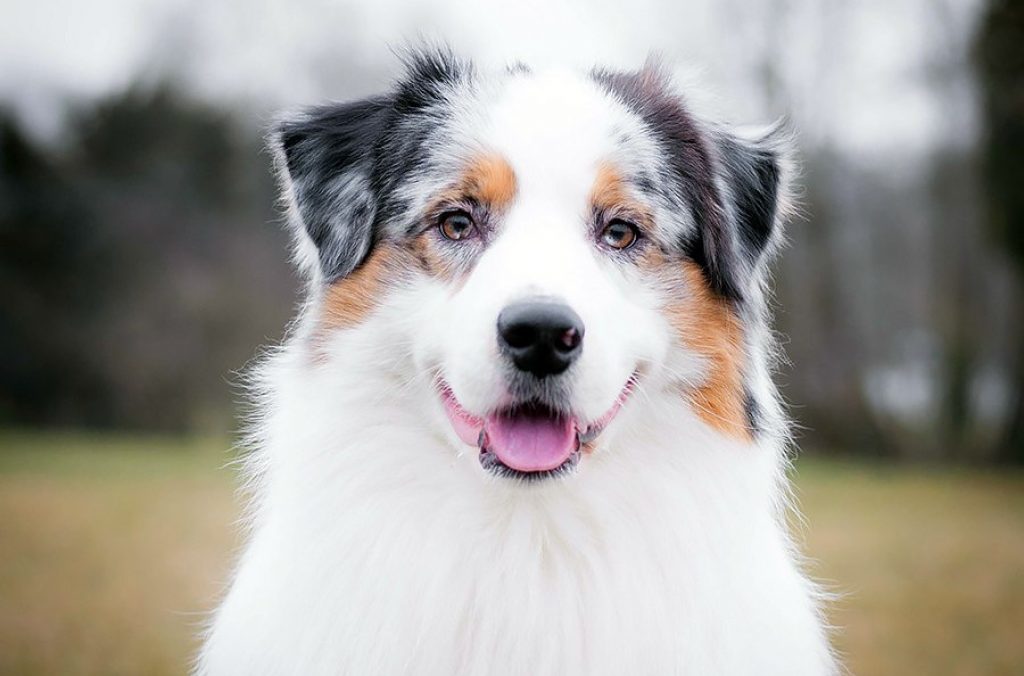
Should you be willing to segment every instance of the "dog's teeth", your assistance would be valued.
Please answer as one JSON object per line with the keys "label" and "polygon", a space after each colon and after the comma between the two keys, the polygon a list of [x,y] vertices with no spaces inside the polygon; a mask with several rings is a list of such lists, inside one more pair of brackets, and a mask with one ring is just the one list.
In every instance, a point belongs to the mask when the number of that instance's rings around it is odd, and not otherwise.
{"label": "dog's teeth", "polygon": [[477,444],[480,449],[484,450],[487,442],[486,431],[482,428],[478,436]]}
{"label": "dog's teeth", "polygon": [[580,443],[587,443],[594,440],[599,434],[600,430],[594,426],[589,426],[586,430],[578,431],[577,437]]}

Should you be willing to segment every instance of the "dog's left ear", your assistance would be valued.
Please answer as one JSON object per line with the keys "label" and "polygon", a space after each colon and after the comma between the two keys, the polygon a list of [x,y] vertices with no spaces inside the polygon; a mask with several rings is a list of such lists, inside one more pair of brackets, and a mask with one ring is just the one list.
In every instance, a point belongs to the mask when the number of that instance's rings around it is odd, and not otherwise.
{"label": "dog's left ear", "polygon": [[723,172],[723,179],[727,189],[724,198],[729,207],[739,238],[740,252],[755,264],[779,237],[779,222],[788,202],[789,149],[779,125],[751,140],[728,134],[722,134],[716,140]]}
{"label": "dog's left ear", "polygon": [[720,198],[727,224],[714,253],[724,294],[742,298],[746,289],[758,274],[762,263],[781,239],[781,224],[789,209],[789,183],[791,171],[791,151],[784,125],[779,124],[750,138],[729,132],[713,131],[711,136],[715,150]]}

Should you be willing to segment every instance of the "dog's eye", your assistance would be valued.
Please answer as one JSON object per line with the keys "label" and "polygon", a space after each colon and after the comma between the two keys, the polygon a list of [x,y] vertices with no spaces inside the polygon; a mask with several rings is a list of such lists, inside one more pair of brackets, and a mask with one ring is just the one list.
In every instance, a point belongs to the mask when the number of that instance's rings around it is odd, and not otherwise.
{"label": "dog's eye", "polygon": [[606,245],[614,249],[623,250],[628,248],[634,244],[639,236],[639,231],[636,226],[623,220],[616,219],[609,222],[602,231],[600,235],[601,241]]}
{"label": "dog's eye", "polygon": [[463,240],[470,237],[474,234],[475,226],[472,217],[464,211],[452,211],[442,214],[439,220],[439,228],[444,237],[450,240],[457,241]]}

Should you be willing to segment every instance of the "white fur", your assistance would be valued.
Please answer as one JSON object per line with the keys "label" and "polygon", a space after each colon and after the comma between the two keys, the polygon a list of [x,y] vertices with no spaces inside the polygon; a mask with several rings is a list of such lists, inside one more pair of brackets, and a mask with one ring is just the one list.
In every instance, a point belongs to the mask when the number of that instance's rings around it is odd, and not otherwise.
{"label": "white fur", "polygon": [[[511,79],[486,110],[459,122],[462,147],[486,148],[504,154],[516,172],[520,190],[498,236],[458,288],[425,277],[391,292],[366,322],[315,341],[320,301],[315,291],[291,339],[261,369],[262,419],[250,465],[254,489],[251,539],[202,650],[197,672],[213,676],[233,674],[834,674],[813,585],[802,574],[785,526],[786,464],[781,434],[769,434],[748,445],[725,438],[686,407],[677,386],[703,378],[703,360],[680,346],[659,310],[663,288],[597,252],[582,220],[597,164],[610,155],[613,130],[638,124],[623,108],[586,81],[557,75]],[[573,409],[591,421],[608,409],[635,368],[641,367],[641,384],[573,476],[524,485],[489,476],[451,430],[434,389],[434,376],[443,375],[466,408],[481,414],[505,396],[494,340],[495,316],[507,302],[531,294],[553,295],[572,305],[586,324],[585,350],[575,370]],[[751,345],[751,384],[770,417],[779,417],[761,346]],[[637,147],[633,158],[654,150]]]}

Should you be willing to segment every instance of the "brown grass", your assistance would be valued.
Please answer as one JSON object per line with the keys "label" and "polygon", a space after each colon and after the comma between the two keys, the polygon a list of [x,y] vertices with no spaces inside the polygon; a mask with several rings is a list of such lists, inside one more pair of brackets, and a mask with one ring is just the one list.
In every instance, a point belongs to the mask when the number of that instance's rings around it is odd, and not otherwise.
{"label": "brown grass", "polygon": [[1024,474],[933,470],[809,462],[797,475],[798,494],[809,523],[804,533],[809,553],[819,560],[810,569],[842,596],[832,607],[830,618],[837,627],[836,643],[852,672],[863,676],[889,674],[1010,675],[1024,672]]}
{"label": "brown grass", "polygon": [[230,525],[236,514],[229,472],[218,469],[226,459],[221,443],[199,448],[174,449],[153,441],[138,442],[139,451],[123,440],[107,451],[102,442],[91,443],[69,438],[52,438],[52,446],[35,439],[4,439],[0,453],[0,624],[0,674],[184,674],[196,646],[195,635],[226,574],[233,538]]}
{"label": "brown grass", "polygon": [[[196,645],[195,635],[223,582],[236,541],[232,524],[237,514],[225,443],[0,434],[0,674],[167,674],[184,672]],[[804,532],[816,575],[847,594],[831,611],[832,622],[843,627],[835,639],[854,674],[1020,674],[1024,660],[1024,475],[900,469],[858,464],[816,461],[800,463],[798,492],[810,525]]]}

